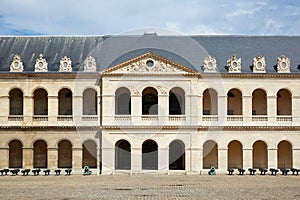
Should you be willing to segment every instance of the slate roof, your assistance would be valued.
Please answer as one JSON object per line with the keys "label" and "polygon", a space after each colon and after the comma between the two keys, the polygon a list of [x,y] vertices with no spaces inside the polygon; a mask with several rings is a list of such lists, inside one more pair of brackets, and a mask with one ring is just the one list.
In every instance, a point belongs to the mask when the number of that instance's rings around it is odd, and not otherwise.
{"label": "slate roof", "polygon": [[189,37],[181,36],[158,36],[154,34],[147,34],[138,36],[30,36],[19,37],[7,36],[0,37],[0,73],[9,73],[9,68],[13,58],[14,54],[20,54],[24,67],[24,73],[34,73],[34,69],[35,61],[42,52],[48,63],[49,72],[54,73],[58,73],[59,63],[62,57],[66,56],[71,58],[72,62],[73,72],[82,71],[83,62],[88,55],[94,56],[97,63],[97,71],[101,71],[107,67],[111,67],[148,52],[152,52],[183,65],[197,70],[201,72],[204,58],[209,55],[215,56],[217,61],[218,71],[221,73],[228,73],[226,67],[227,59],[235,54],[242,59],[242,73],[252,73],[251,67],[254,57],[260,54],[265,57],[267,65],[266,73],[276,73],[277,56],[285,55],[291,59],[291,73],[300,73],[300,36],[193,36]]}

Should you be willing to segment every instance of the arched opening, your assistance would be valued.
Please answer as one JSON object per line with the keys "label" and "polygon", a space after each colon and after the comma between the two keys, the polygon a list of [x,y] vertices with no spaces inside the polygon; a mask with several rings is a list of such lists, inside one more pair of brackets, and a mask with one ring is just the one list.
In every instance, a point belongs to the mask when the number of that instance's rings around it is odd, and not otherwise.
{"label": "arched opening", "polygon": [[129,89],[122,87],[117,90],[115,94],[115,114],[118,115],[130,115],[131,113],[131,94],[129,90]]}
{"label": "arched opening", "polygon": [[218,147],[217,143],[211,140],[209,140],[205,142],[203,146],[203,169],[210,169],[210,167],[215,167],[217,170],[218,166]]}
{"label": "arched opening", "polygon": [[230,115],[242,115],[242,93],[237,89],[231,89],[227,94],[227,114]]}
{"label": "arched opening", "polygon": [[277,92],[277,115],[292,115],[292,97],[290,91],[289,91],[285,89],[282,89]]}
{"label": "arched opening", "polygon": [[185,91],[180,88],[176,87],[176,88],[171,89],[169,93],[169,115],[184,115],[185,113]]}
{"label": "arched opening", "polygon": [[9,168],[22,168],[23,164],[23,149],[22,143],[18,140],[14,140],[9,143]]}
{"label": "arched opening", "polygon": [[213,89],[206,89],[203,93],[203,115],[217,115],[218,113],[218,97],[217,92]]}
{"label": "arched opening", "polygon": [[83,148],[82,155],[82,167],[87,166],[89,166],[89,168],[97,168],[97,146],[95,142],[91,140],[86,140],[82,145],[82,150]]}
{"label": "arched opening", "polygon": [[121,140],[117,142],[115,146],[115,167],[116,169],[125,170],[130,170],[131,168],[131,146],[129,142],[125,140]]}
{"label": "arched opening", "polygon": [[34,146],[33,166],[35,168],[47,168],[47,162],[48,158],[47,153],[47,144],[43,140],[39,140],[35,142],[33,146]]}
{"label": "arched opening", "polygon": [[13,89],[9,92],[10,108],[10,115],[23,115],[23,92],[19,89]]}
{"label": "arched opening", "polygon": [[261,89],[256,89],[252,94],[252,115],[267,115],[267,95],[265,91]]}
{"label": "arched opening", "polygon": [[67,140],[63,140],[58,143],[58,168],[72,168],[72,144]]}
{"label": "arched opening", "polygon": [[268,168],[268,161],[267,150],[267,146],[265,142],[261,141],[256,141],[253,145],[253,150],[252,154],[253,160],[253,168]]}
{"label": "arched opening", "polygon": [[233,140],[235,141],[231,141],[228,146],[228,168],[243,168],[243,158],[242,145],[239,141]]}
{"label": "arched opening", "polygon": [[142,169],[147,170],[157,170],[158,168],[158,146],[156,142],[152,140],[148,140],[144,142],[142,146]]}
{"label": "arched opening", "polygon": [[72,91],[68,89],[65,88],[60,90],[58,95],[59,107],[59,115],[72,115]]}
{"label": "arched opening", "polygon": [[278,165],[277,167],[280,168],[292,168],[293,166],[293,160],[292,149],[292,145],[287,141],[281,141],[278,145],[277,155]]}
{"label": "arched opening", "polygon": [[83,115],[97,115],[97,93],[94,89],[88,88],[90,89],[86,89],[83,93]]}
{"label": "arched opening", "polygon": [[158,115],[158,95],[157,90],[151,87],[147,87],[149,88],[144,89],[142,93],[142,114],[145,115]]}
{"label": "arched opening", "polygon": [[48,95],[46,90],[42,89],[38,89],[34,91],[34,115],[48,115]]}
{"label": "arched opening", "polygon": [[169,169],[172,170],[185,170],[185,145],[180,141],[174,140],[176,141],[171,142],[169,146]]}

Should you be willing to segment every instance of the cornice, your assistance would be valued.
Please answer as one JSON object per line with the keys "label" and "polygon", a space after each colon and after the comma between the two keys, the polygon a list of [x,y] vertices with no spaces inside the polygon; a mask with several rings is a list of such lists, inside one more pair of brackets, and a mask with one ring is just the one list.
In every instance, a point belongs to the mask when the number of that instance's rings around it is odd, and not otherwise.
{"label": "cornice", "polygon": [[52,73],[47,72],[45,73],[0,73],[0,78],[10,78],[8,79],[15,78],[22,79],[35,78],[42,78],[51,79],[62,78],[66,79],[85,78],[99,78],[100,76],[99,72],[85,73],[70,72]]}

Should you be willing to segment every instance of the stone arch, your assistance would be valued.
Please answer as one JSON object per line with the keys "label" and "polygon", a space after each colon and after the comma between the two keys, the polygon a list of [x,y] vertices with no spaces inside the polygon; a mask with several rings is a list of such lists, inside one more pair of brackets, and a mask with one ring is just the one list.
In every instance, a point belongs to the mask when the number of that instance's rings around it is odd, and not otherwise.
{"label": "stone arch", "polygon": [[22,168],[23,166],[23,145],[21,141],[17,140],[13,140],[8,143],[9,148],[9,168]]}
{"label": "stone arch", "polygon": [[131,147],[130,143],[126,140],[123,139],[116,142],[115,147],[115,169],[124,170],[130,170],[131,168]]}
{"label": "stone arch", "polygon": [[90,168],[97,168],[97,145],[95,141],[91,140],[86,140],[82,145],[82,167],[87,166]]}
{"label": "stone arch", "polygon": [[125,87],[120,87],[122,88],[118,88],[115,93],[115,114],[118,115],[130,115],[131,113],[131,93],[129,89]]}
{"label": "stone arch", "polygon": [[215,141],[211,140],[207,140],[203,145],[203,169],[210,169],[210,167],[215,167],[217,170],[218,166],[218,145]]}
{"label": "stone arch", "polygon": [[48,156],[47,143],[43,140],[38,140],[34,142],[33,147],[33,167],[36,168],[47,168],[48,164]]}
{"label": "stone arch", "polygon": [[278,168],[292,168],[293,166],[293,159],[292,144],[286,140],[282,140],[284,141],[279,142],[277,148],[277,162]]}
{"label": "stone arch", "polygon": [[253,144],[252,159],[253,162],[252,167],[255,168],[268,168],[268,154],[267,145],[264,141],[258,140]]}
{"label": "stone arch", "polygon": [[58,144],[58,168],[72,168],[72,143],[68,140],[61,140]]}
{"label": "stone arch", "polygon": [[169,115],[184,115],[185,113],[185,92],[182,88],[178,87],[173,87],[169,92]]}
{"label": "stone arch", "polygon": [[142,114],[145,115],[158,115],[158,93],[156,89],[152,87],[148,87],[144,89],[142,93]]}
{"label": "stone arch", "polygon": [[58,105],[59,103],[58,114],[61,115],[72,115],[73,110],[72,107],[72,98],[73,94],[71,90],[67,88],[64,88],[60,90],[58,94]]}
{"label": "stone arch", "polygon": [[280,89],[277,93],[276,97],[277,99],[277,115],[292,115],[292,95],[290,91],[286,89]]}
{"label": "stone arch", "polygon": [[252,115],[267,115],[267,94],[265,90],[261,89],[255,89],[252,94]]}
{"label": "stone arch", "polygon": [[235,140],[232,140],[228,145],[228,168],[243,168],[243,154],[242,145],[239,141]]}
{"label": "stone arch", "polygon": [[22,90],[17,88],[13,88],[15,89],[10,90],[9,95],[9,100],[10,104],[9,115],[23,115],[23,104],[24,98]]}
{"label": "stone arch", "polygon": [[145,170],[157,170],[158,168],[158,147],[157,143],[153,140],[146,140],[142,145],[142,169]]}
{"label": "stone arch", "polygon": [[185,146],[183,142],[179,140],[175,140],[171,142],[169,146],[169,169],[172,170],[185,170]]}
{"label": "stone arch", "polygon": [[88,89],[85,89],[82,95],[83,95],[83,115],[97,115],[97,92],[96,90],[91,88],[86,88]]}
{"label": "stone arch", "polygon": [[34,104],[34,115],[48,115],[48,94],[46,90],[42,88],[38,88],[33,92]]}
{"label": "stone arch", "polygon": [[235,88],[236,89],[231,89],[227,94],[227,114],[230,115],[242,115],[243,112],[242,107],[242,95],[241,91]]}
{"label": "stone arch", "polygon": [[215,90],[211,88],[207,88],[203,93],[203,115],[217,115],[218,113],[218,94],[217,94],[216,90]]}

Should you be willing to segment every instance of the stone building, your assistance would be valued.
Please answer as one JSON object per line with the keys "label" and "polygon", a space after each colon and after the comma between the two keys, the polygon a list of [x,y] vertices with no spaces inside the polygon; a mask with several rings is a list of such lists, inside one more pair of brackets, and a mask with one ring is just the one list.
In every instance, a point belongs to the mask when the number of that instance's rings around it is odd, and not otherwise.
{"label": "stone building", "polygon": [[96,173],[106,174],[119,173],[203,173],[213,166],[220,172],[225,172],[229,168],[283,168],[300,167],[300,37],[288,36],[159,36],[155,34],[145,34],[138,36],[84,36],[0,37],[0,168],[72,168],[75,173],[81,173],[83,166],[87,165]]}

